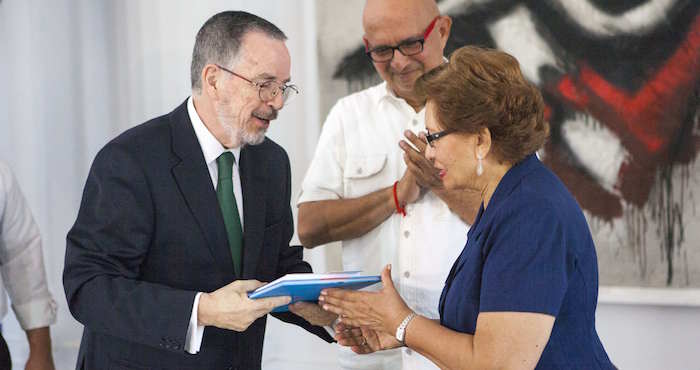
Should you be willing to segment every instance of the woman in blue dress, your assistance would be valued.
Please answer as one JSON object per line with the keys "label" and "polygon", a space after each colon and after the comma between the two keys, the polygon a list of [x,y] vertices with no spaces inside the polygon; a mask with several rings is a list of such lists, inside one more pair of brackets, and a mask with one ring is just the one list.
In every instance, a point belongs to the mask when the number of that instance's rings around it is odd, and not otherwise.
{"label": "woman in blue dress", "polygon": [[417,84],[427,97],[426,114],[426,155],[438,169],[445,188],[478,191],[482,194],[482,205],[468,233],[468,241],[446,280],[439,306],[440,322],[416,315],[403,301],[392,284],[389,265],[382,273],[383,288],[377,292],[359,292],[331,289],[323,292],[320,300],[325,309],[340,315],[342,324],[362,328],[363,340],[359,343],[341,331],[337,335],[339,342],[362,354],[404,345],[420,353],[444,369],[614,369],[594,327],[598,288],[597,256],[588,226],[580,207],[559,179],[541,163],[535,153],[544,144],[550,129],[544,118],[544,104],[540,92],[525,80],[514,57],[500,51],[465,46],[453,53],[448,63],[426,74]]}

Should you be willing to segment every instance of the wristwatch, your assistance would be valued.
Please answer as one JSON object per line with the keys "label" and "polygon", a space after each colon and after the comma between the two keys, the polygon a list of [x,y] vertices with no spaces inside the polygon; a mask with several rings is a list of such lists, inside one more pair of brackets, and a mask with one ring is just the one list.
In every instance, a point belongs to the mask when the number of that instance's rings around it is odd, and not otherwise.
{"label": "wristwatch", "polygon": [[403,346],[405,346],[405,332],[408,325],[413,318],[415,318],[416,314],[414,312],[410,312],[412,313],[408,314],[397,328],[396,330],[395,337],[399,343]]}

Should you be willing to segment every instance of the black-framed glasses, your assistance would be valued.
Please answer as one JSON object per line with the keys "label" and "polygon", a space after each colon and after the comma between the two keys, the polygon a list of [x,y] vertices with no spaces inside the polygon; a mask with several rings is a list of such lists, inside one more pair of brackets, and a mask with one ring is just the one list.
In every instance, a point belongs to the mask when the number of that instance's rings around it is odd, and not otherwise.
{"label": "black-framed glasses", "polygon": [[395,46],[381,45],[370,50],[368,40],[363,37],[366,55],[373,61],[379,63],[383,63],[391,61],[393,59],[395,50],[398,50],[402,55],[407,56],[417,55],[423,51],[424,43],[434,28],[436,22],[440,16],[436,16],[430,23],[423,33],[421,37],[414,38],[410,38],[401,42]]}
{"label": "black-framed glasses", "polygon": [[217,64],[217,67],[249,83],[250,85],[259,89],[259,98],[264,102],[269,102],[273,100],[281,93],[282,95],[283,105],[287,103],[292,97],[300,93],[297,86],[293,84],[282,84],[276,81],[272,80],[263,81],[259,82],[255,82],[243,76]]}
{"label": "black-framed glasses", "polygon": [[456,131],[455,129],[447,129],[442,131],[436,132],[431,134],[429,130],[426,129],[426,140],[428,144],[432,147],[434,147],[434,142],[443,137],[447,135]]}

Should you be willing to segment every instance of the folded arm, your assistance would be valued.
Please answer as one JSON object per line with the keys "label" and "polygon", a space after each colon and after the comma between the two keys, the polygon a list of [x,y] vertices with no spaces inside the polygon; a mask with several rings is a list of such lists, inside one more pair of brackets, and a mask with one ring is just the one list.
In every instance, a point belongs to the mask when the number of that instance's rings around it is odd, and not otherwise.
{"label": "folded arm", "polygon": [[[340,199],[308,202],[299,204],[299,223],[298,230],[300,240],[305,247],[310,248],[333,241],[352,239],[362,236],[376,227],[397,211],[393,191],[393,185],[353,199]],[[420,190],[413,175],[407,171],[397,185],[397,198],[401,205],[405,205],[413,202],[418,198]]]}

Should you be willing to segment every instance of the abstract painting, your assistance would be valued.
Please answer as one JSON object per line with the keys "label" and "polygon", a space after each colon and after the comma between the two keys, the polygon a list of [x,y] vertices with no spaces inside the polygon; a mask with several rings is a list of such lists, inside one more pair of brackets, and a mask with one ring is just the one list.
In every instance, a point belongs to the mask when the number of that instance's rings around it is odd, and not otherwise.
{"label": "abstract painting", "polygon": [[[502,49],[517,58],[526,77],[540,88],[546,102],[546,114],[551,126],[551,136],[542,153],[543,160],[562,180],[574,195],[587,216],[598,252],[601,285],[652,287],[700,288],[700,164],[697,159],[700,140],[700,0],[529,0],[438,1],[442,13],[452,16],[453,24],[446,55],[462,45],[471,44]],[[330,76],[321,79],[322,113],[323,118],[336,98],[379,82],[376,73],[364,54],[361,38],[361,13],[363,1],[317,1],[319,35],[337,35],[329,39],[319,38],[319,64]],[[356,31],[337,34],[342,29]]]}

